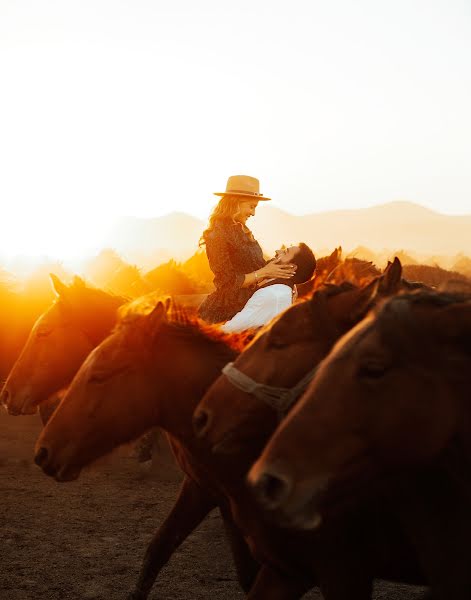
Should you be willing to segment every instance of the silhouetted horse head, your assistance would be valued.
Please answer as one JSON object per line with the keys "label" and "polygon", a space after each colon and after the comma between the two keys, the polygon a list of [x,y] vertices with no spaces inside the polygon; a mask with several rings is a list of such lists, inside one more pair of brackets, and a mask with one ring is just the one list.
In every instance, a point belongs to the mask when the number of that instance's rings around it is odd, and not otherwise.
{"label": "silhouetted horse head", "polygon": [[471,296],[418,291],[393,298],[367,317],[341,339],[321,365],[313,381],[301,400],[275,433],[249,474],[249,481],[263,504],[277,510],[294,526],[308,528],[316,526],[327,498],[330,504],[351,493],[354,482],[371,483],[388,474],[429,465],[451,445],[458,443],[462,460],[471,458],[471,407],[470,403],[471,341]]}
{"label": "silhouetted horse head", "polygon": [[35,413],[39,404],[46,402],[51,395],[67,385],[72,379],[82,362],[89,353],[111,330],[116,321],[118,307],[125,302],[124,298],[111,295],[101,290],[87,287],[81,279],[76,277],[72,285],[67,286],[57,276],[50,274],[57,298],[51,307],[38,318],[32,329],[24,347],[13,367],[3,387],[0,397],[0,401],[12,415]]}

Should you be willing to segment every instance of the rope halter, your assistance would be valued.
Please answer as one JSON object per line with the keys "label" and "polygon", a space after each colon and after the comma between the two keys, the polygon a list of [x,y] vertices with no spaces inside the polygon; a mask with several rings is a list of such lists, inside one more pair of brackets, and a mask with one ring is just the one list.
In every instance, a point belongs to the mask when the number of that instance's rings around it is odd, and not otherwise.
{"label": "rope halter", "polygon": [[271,386],[257,382],[245,374],[235,367],[233,361],[224,366],[222,372],[235,387],[260,399],[274,409],[281,415],[285,414],[291,407],[305,390],[317,371],[318,365],[309,371],[295,386],[291,388]]}

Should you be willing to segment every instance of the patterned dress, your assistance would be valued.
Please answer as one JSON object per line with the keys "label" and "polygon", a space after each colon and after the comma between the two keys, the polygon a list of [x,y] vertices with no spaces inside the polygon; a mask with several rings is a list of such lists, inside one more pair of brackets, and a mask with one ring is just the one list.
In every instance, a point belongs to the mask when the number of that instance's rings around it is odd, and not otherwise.
{"label": "patterned dress", "polygon": [[240,223],[234,223],[231,219],[219,221],[212,231],[206,237],[206,251],[211,269],[215,276],[213,280],[216,290],[206,298],[199,308],[199,316],[208,322],[213,323],[225,322],[230,319],[243,308],[248,300],[257,289],[255,285],[243,288],[245,275],[263,267],[266,263],[260,245],[245,231]]}

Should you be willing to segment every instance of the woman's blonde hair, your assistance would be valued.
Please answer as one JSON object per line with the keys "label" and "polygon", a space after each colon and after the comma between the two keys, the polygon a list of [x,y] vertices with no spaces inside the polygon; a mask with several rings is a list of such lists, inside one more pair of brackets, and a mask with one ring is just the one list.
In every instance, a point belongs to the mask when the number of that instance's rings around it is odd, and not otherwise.
{"label": "woman's blonde hair", "polygon": [[246,199],[236,195],[223,195],[211,213],[209,220],[209,225],[200,238],[199,245],[202,246],[206,243],[206,239],[208,235],[215,227],[220,220],[230,220],[235,224],[240,225],[247,234],[253,238],[251,231],[243,224],[236,220],[236,218],[240,212],[240,204]]}

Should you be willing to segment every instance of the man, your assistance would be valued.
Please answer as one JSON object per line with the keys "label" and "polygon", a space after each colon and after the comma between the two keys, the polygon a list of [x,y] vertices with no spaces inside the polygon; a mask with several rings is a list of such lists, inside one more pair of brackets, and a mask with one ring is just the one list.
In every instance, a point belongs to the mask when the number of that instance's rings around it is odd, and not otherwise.
{"label": "man", "polygon": [[231,333],[264,325],[291,305],[296,296],[296,284],[310,280],[316,268],[316,260],[312,251],[306,244],[302,243],[296,246],[292,246],[277,251],[276,256],[273,260],[280,264],[293,264],[297,267],[295,274],[289,279],[274,279],[262,280],[259,285],[259,289],[250,297],[243,309],[221,327],[224,332]]}

